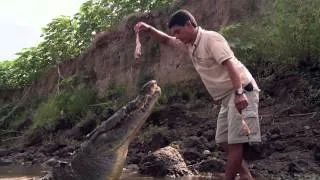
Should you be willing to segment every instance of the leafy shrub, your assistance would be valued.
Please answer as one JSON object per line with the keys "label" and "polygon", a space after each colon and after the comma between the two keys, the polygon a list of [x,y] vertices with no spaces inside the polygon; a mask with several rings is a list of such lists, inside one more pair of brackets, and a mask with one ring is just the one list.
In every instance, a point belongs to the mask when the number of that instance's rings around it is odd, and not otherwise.
{"label": "leafy shrub", "polygon": [[88,105],[89,105],[94,102],[95,98],[95,93],[93,90],[84,88],[79,90],[72,93],[71,92],[59,94],[56,98],[56,102],[58,106],[61,110],[63,114],[67,114],[66,115],[71,117],[78,116],[84,116],[87,111]]}
{"label": "leafy shrub", "polygon": [[74,120],[78,119],[86,114],[88,106],[94,102],[95,96],[95,92],[90,89],[83,89],[73,92],[64,92],[49,98],[46,102],[41,103],[35,112],[33,123],[33,128],[46,127],[50,129],[54,128],[58,120],[62,118],[68,118]]}
{"label": "leafy shrub", "polygon": [[108,87],[107,94],[107,98],[110,100],[118,100],[124,98],[125,95],[126,97],[126,87],[122,85],[118,85],[115,83],[110,83],[112,84]]}
{"label": "leafy shrub", "polygon": [[285,71],[297,72],[300,70],[304,71],[320,69],[320,51],[319,47],[320,39],[320,21],[320,1],[318,0],[295,1],[287,0],[276,0],[274,4],[274,8],[268,17],[260,18],[258,20],[252,19],[240,24],[235,24],[226,27],[222,27],[220,31],[226,38],[229,42],[239,60],[243,62],[258,76],[267,76],[275,72],[287,72]]}
{"label": "leafy shrub", "polygon": [[60,116],[60,110],[56,103],[55,99],[54,98],[50,98],[47,102],[44,102],[39,105],[35,112],[33,121],[33,125],[32,127],[33,129],[45,126],[50,127],[54,126],[56,121]]}
{"label": "leafy shrub", "polygon": [[107,102],[105,103],[106,107],[108,107],[114,110],[116,110],[118,109],[125,104],[127,100],[126,87],[122,85],[119,85],[115,83],[111,83],[107,90]]}

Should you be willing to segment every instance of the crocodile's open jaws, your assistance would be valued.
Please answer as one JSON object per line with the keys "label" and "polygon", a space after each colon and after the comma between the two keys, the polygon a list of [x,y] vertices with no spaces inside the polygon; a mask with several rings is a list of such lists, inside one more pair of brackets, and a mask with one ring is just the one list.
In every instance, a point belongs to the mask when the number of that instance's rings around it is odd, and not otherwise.
{"label": "crocodile's open jaws", "polygon": [[115,180],[120,178],[128,150],[128,146],[140,129],[150,114],[154,106],[161,94],[161,90],[154,79],[145,84],[137,97],[119,110],[111,117],[100,125],[89,135],[89,139],[83,144],[81,148],[76,154],[71,162],[52,169],[51,173],[41,179],[64,180]]}

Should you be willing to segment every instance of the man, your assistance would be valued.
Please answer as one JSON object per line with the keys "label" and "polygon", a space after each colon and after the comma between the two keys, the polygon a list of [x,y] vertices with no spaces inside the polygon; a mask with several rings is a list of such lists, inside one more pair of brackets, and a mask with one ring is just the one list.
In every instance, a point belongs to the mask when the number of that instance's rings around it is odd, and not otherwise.
{"label": "man", "polygon": [[[260,142],[261,140],[258,113],[259,89],[255,81],[250,73],[247,69],[241,62],[237,60],[224,37],[217,32],[205,30],[198,26],[196,21],[189,11],[184,10],[180,10],[172,14],[168,25],[174,36],[170,36],[163,32],[143,22],[137,23],[134,28],[136,33],[143,31],[149,33],[161,43],[176,47],[189,54],[196,70],[199,74],[206,88],[214,100],[221,100],[221,108],[218,116],[216,134],[216,142],[227,152],[226,177],[227,180],[234,180],[238,172],[240,175],[240,179],[253,179],[243,159],[243,144],[250,142]],[[244,133],[242,119],[245,118],[250,130],[250,134]]]}

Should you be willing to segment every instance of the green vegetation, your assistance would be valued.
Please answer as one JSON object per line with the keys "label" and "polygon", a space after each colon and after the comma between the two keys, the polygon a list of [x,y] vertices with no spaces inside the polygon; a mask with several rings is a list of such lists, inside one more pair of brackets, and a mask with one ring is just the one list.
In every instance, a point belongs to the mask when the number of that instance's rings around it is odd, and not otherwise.
{"label": "green vegetation", "polygon": [[37,109],[36,110],[34,116],[33,124],[33,128],[44,127],[42,126],[47,126],[52,128],[55,124],[60,115],[59,107],[58,107],[54,98],[51,98],[46,102],[41,103]]}
{"label": "green vegetation", "polygon": [[[56,131],[62,128],[70,128],[79,121],[86,117],[89,112],[90,114],[90,105],[95,103],[96,99],[96,94],[94,90],[86,88],[81,89],[72,91],[62,91],[46,99],[35,99],[29,107],[24,106],[18,107],[16,111],[11,115],[4,120],[0,121],[0,129],[6,129],[21,133],[25,131],[26,138],[28,143],[37,143],[45,139],[50,140],[47,138],[53,137]],[[14,107],[12,104],[5,104],[0,107],[0,113],[1,117],[5,117],[11,112]]]}
{"label": "green vegetation", "polygon": [[[273,12],[268,16],[255,18],[238,24],[234,24],[230,26],[221,28],[220,32],[225,35],[236,55],[250,70],[261,81],[276,82],[291,76],[298,76],[301,82],[293,82],[296,88],[292,90],[291,94],[287,94],[288,103],[292,104],[297,107],[300,111],[304,111],[308,112],[312,109],[319,107],[320,97],[320,45],[319,47],[320,39],[320,0],[293,1],[289,0],[275,0]],[[264,92],[261,98],[270,100],[268,93]]]}
{"label": "green vegetation", "polygon": [[162,93],[160,97],[159,102],[160,105],[164,105],[169,104],[172,99],[177,96],[178,93],[179,95],[179,87],[177,85],[171,84],[165,84],[162,88]]}
{"label": "green vegetation", "polygon": [[36,46],[24,49],[20,52],[18,52],[18,58],[13,61],[8,61],[0,62],[0,88],[7,88],[23,86],[30,83],[38,78],[51,67],[56,65],[64,61],[78,57],[89,45],[95,32],[106,30],[119,22],[124,16],[134,12],[144,12],[163,7],[167,5],[170,1],[168,0],[142,0],[138,1],[134,0],[88,0],[87,2],[83,3],[78,13],[76,13],[73,17],[61,16],[54,19],[44,27],[42,36],[44,40]]}
{"label": "green vegetation", "polygon": [[71,119],[72,122],[78,120],[86,115],[87,109],[90,104],[94,103],[95,97],[95,92],[90,89],[83,89],[73,92],[63,92],[59,94],[49,98],[46,102],[41,103],[35,111],[32,128],[35,129],[44,127],[51,130],[53,129],[60,119]]}
{"label": "green vegetation", "polygon": [[68,76],[70,77],[65,77],[64,79],[59,82],[59,88],[64,89],[73,90],[76,86],[80,84],[81,82],[80,78],[76,76]]}
{"label": "green vegetation", "polygon": [[305,82],[296,82],[296,87],[293,93],[295,94],[291,104],[303,104],[307,108],[312,108],[319,105],[320,97],[319,83],[320,77],[320,33],[320,0],[293,1],[289,0],[276,0],[274,4],[274,8],[270,15],[265,17],[259,17],[240,24],[236,24],[226,27],[220,29],[230,43],[237,57],[248,66],[251,72],[262,81],[277,81],[289,76],[299,76]]}
{"label": "green vegetation", "polygon": [[264,77],[276,72],[286,73],[311,72],[319,71],[320,67],[320,50],[319,46],[320,40],[320,20],[320,1],[318,0],[295,1],[287,0],[277,0],[274,4],[273,12],[267,17],[258,18],[239,24],[234,24],[230,26],[221,28],[221,31],[230,43],[235,52],[236,56],[248,66],[249,66],[256,75],[260,77]]}
{"label": "green vegetation", "polygon": [[127,97],[128,99],[126,92],[126,87],[122,85],[119,85],[115,83],[111,83],[108,88],[107,91],[107,97],[106,102],[108,102],[103,104],[107,106],[107,107],[112,109],[115,110],[119,109],[121,107],[126,103],[127,103]]}

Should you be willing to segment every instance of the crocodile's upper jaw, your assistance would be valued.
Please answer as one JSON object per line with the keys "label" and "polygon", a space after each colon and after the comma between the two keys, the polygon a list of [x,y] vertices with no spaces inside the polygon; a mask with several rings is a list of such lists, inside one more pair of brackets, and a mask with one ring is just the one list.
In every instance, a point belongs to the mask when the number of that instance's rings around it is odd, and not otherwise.
{"label": "crocodile's upper jaw", "polygon": [[155,81],[150,81],[144,85],[136,99],[130,102],[102,124],[96,128],[96,131],[73,160],[71,163],[74,171],[82,177],[94,177],[92,173],[102,175],[99,177],[110,177],[106,179],[117,179],[121,173],[123,164],[126,157],[127,150],[130,143],[139,131],[151,112],[154,106],[161,94],[161,90]]}

